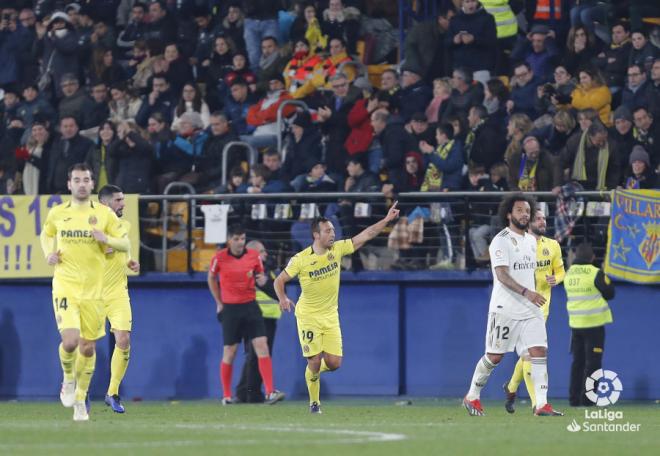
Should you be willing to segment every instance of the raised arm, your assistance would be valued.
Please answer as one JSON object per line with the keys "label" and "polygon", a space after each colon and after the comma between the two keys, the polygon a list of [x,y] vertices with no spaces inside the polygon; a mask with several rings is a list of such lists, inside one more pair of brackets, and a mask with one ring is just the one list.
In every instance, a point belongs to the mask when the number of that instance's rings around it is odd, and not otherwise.
{"label": "raised arm", "polygon": [[395,201],[385,217],[378,222],[368,227],[352,238],[353,247],[355,251],[362,247],[365,243],[376,237],[387,225],[391,221],[398,217],[400,211],[396,208],[399,201]]}
{"label": "raised arm", "polygon": [[514,292],[520,294],[539,307],[545,304],[546,302],[542,295],[539,294],[522,286],[511,277],[508,271],[508,266],[496,266],[495,270],[497,278],[502,284]]}
{"label": "raised arm", "polygon": [[289,299],[286,294],[285,285],[288,282],[293,279],[283,270],[274,281],[274,289],[278,299],[281,310],[285,311],[290,312],[294,305],[293,301]]}

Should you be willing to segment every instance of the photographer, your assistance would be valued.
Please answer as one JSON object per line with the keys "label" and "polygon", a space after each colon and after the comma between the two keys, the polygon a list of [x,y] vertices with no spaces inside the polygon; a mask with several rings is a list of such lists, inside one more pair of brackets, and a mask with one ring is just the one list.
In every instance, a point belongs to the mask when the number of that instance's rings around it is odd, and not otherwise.
{"label": "photographer", "polygon": [[28,38],[25,30],[21,25],[17,23],[17,15],[15,9],[6,8],[1,10],[0,17],[0,61],[2,64],[0,67],[0,85],[16,82],[19,78],[19,65],[18,65],[21,47],[23,42]]}
{"label": "photographer", "polygon": [[120,123],[117,128],[117,134],[119,141],[115,146],[110,149],[110,157],[115,161],[117,170],[116,185],[120,186],[126,193],[149,193],[149,185],[151,178],[153,148],[146,139],[142,136],[139,128],[135,122],[128,120]]}
{"label": "photographer", "polygon": [[549,114],[553,115],[562,108],[570,105],[571,99],[571,94],[575,88],[576,84],[571,75],[564,66],[559,65],[555,69],[553,75],[554,79],[554,83],[547,83],[537,87],[537,94],[535,108],[539,115]]}

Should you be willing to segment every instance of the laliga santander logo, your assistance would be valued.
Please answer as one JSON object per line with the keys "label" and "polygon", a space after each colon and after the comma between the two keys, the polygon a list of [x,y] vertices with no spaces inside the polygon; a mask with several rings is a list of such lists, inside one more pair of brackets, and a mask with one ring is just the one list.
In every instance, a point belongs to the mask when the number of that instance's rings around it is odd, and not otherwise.
{"label": "laliga santander logo", "polygon": [[618,400],[622,390],[623,390],[622,383],[617,373],[609,370],[598,369],[586,378],[585,385],[586,394],[587,398],[600,407],[614,405]]}

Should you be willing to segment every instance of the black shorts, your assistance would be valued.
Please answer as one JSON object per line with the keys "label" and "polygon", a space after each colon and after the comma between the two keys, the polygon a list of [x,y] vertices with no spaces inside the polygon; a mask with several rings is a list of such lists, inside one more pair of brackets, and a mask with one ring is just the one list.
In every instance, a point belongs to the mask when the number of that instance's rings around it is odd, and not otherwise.
{"label": "black shorts", "polygon": [[226,346],[234,345],[240,343],[243,338],[250,340],[259,337],[265,337],[266,333],[265,326],[261,310],[255,300],[245,304],[224,304],[222,312],[223,344]]}

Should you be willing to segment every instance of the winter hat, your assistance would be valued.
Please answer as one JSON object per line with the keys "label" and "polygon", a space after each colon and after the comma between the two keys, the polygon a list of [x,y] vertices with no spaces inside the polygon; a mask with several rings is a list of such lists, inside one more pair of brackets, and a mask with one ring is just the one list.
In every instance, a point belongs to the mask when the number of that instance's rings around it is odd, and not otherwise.
{"label": "winter hat", "polygon": [[633,117],[631,112],[630,109],[625,106],[621,105],[614,111],[613,118],[615,121],[620,119],[624,119],[632,123],[633,121]]}
{"label": "winter hat", "polygon": [[632,149],[629,159],[629,163],[631,166],[634,161],[641,161],[645,163],[649,168],[650,164],[650,160],[649,155],[645,149],[640,145],[635,145]]}
{"label": "winter hat", "polygon": [[66,13],[59,11],[57,12],[56,12],[51,16],[49,21],[49,25],[54,23],[55,21],[60,20],[61,20],[69,24],[71,23],[71,21],[69,17]]}
{"label": "winter hat", "polygon": [[190,122],[195,129],[199,129],[203,128],[203,121],[201,116],[200,113],[196,112],[187,112],[182,115],[180,119],[182,122],[185,121]]}

